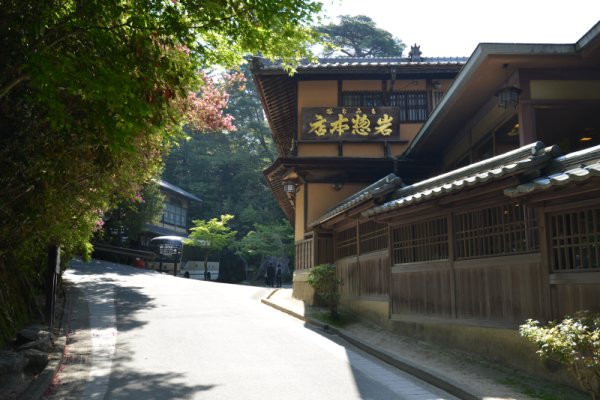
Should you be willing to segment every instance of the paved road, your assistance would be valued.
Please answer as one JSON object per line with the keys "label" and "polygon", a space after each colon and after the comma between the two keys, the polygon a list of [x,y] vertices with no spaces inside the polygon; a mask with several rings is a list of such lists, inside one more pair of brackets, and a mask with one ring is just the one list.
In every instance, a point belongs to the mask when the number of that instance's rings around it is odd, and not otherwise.
{"label": "paved road", "polygon": [[88,264],[75,261],[64,277],[72,286],[74,306],[69,318],[70,326],[64,369],[57,375],[50,399],[233,399],[256,400],[281,399],[344,399],[452,399],[446,395],[363,353],[336,338],[306,327],[303,322],[260,303],[260,299],[267,295],[269,289],[190,280],[108,263],[94,262]]}

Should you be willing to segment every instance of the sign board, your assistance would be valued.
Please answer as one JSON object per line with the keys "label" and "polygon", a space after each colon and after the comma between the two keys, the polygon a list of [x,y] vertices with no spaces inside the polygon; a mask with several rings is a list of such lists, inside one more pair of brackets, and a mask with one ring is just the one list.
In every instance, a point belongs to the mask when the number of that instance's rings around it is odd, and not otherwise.
{"label": "sign board", "polygon": [[395,107],[320,107],[316,108],[302,108],[302,124],[301,141],[380,141],[399,140],[400,136],[399,127],[399,109]]}

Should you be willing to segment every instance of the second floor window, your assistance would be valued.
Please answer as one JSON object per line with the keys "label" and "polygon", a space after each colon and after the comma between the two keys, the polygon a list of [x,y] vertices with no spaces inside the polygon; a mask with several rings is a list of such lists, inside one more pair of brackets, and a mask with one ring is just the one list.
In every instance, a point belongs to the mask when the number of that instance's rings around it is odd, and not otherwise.
{"label": "second floor window", "polygon": [[341,107],[380,107],[384,106],[397,107],[400,109],[400,122],[424,122],[428,116],[428,112],[427,91],[414,91],[412,92],[395,92],[390,94],[388,104],[385,104],[384,97],[381,92],[342,92]]}
{"label": "second floor window", "polygon": [[416,91],[414,92],[395,92],[390,95],[389,105],[400,108],[400,121],[405,122],[422,122],[426,120],[428,112],[427,101],[427,93],[424,91]]}
{"label": "second floor window", "polygon": [[163,222],[169,224],[181,227],[186,227],[186,218],[187,216],[186,209],[181,206],[182,205],[171,203],[167,203],[164,210],[163,215]]}
{"label": "second floor window", "polygon": [[381,92],[342,92],[342,102],[341,106],[346,107],[378,107],[383,106],[383,97]]}

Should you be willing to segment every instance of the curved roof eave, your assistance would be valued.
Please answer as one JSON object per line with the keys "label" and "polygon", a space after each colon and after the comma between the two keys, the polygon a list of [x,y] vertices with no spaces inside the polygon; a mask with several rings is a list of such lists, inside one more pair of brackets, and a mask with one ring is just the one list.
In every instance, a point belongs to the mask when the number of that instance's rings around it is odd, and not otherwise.
{"label": "curved roof eave", "polygon": [[444,117],[450,113],[449,106],[461,101],[466,91],[467,86],[477,74],[481,72],[481,69],[486,60],[491,56],[496,56],[508,58],[521,57],[557,56],[578,54],[574,44],[522,44],[488,43],[480,43],[448,89],[439,104],[411,142],[403,154],[405,156],[411,156],[420,149],[425,138],[434,130],[444,122]]}
{"label": "curved roof eave", "polygon": [[183,197],[189,200],[195,201],[201,203],[202,201],[200,198],[174,185],[170,183],[163,180],[158,180],[159,185],[162,189],[178,195]]}
{"label": "curved roof eave", "polygon": [[470,188],[539,168],[544,165],[553,157],[560,153],[560,149],[556,145],[545,148],[543,142],[536,142],[508,152],[425,180],[396,190],[395,199],[381,205],[365,210],[361,214],[364,218],[387,213],[395,210],[460,191],[466,188]]}

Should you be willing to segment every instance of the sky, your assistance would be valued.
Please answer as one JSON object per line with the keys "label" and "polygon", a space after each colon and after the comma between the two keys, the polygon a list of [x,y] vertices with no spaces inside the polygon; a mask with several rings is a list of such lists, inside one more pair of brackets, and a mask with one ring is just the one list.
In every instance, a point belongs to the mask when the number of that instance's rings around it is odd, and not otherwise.
{"label": "sky", "polygon": [[324,5],[326,15],[336,22],[337,15],[366,15],[373,19],[378,27],[387,30],[406,45],[403,55],[407,56],[411,46],[418,43],[424,57],[443,57],[470,56],[479,43],[575,43],[600,20],[600,0],[397,0],[321,0]]}

